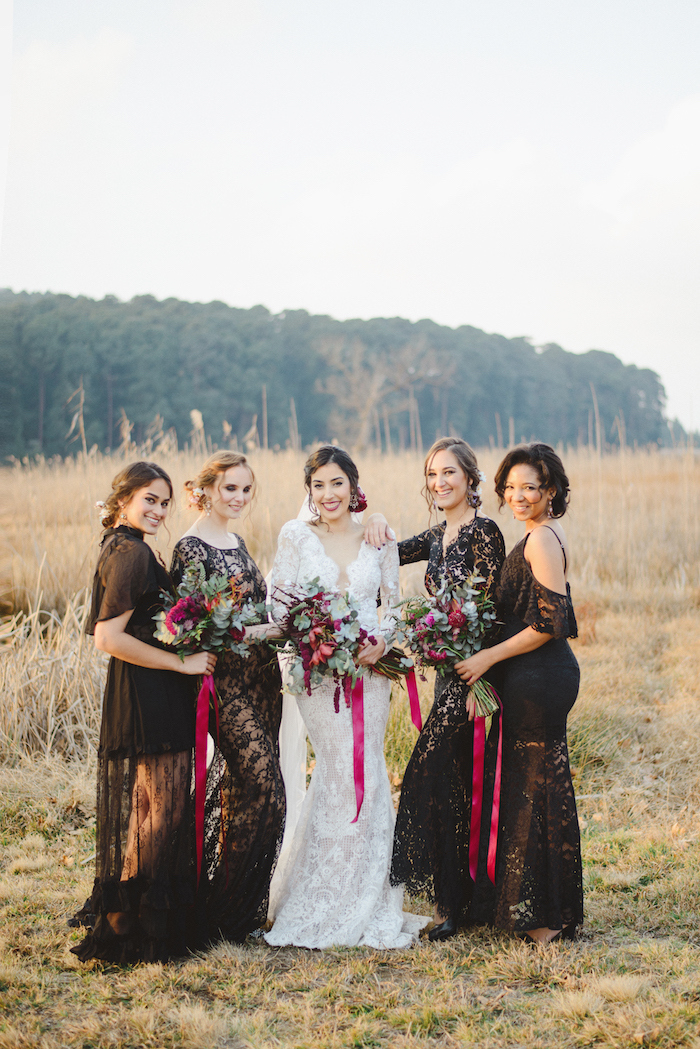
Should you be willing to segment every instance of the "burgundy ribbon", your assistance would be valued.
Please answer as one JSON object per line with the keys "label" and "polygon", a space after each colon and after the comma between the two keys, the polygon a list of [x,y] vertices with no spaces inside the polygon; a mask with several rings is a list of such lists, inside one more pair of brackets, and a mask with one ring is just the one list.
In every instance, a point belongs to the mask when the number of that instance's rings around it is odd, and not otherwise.
{"label": "burgundy ribbon", "polygon": [[412,668],[406,676],[406,682],[409,699],[411,719],[418,732],[422,731],[422,716],[415,674],[415,672]]}
{"label": "burgundy ribbon", "polygon": [[[483,796],[485,739],[485,717],[475,717],[474,722],[472,792],[469,849],[469,871],[472,881],[476,881],[482,818]],[[490,881],[495,884],[495,870],[500,804],[502,759],[502,734],[501,717],[499,717],[497,755],[493,798],[491,811],[487,863],[487,874]],[[495,692],[502,716],[502,706],[500,699]]]}
{"label": "burgundy ribbon", "polygon": [[363,681],[360,676],[356,681],[352,690],[352,715],[354,780],[357,809],[356,815],[352,823],[356,823],[359,817],[364,795],[364,714],[363,691]]}
{"label": "burgundy ribbon", "polygon": [[219,711],[213,676],[207,673],[204,677],[196,702],[195,728],[195,811],[196,879],[198,887],[200,879],[203,853],[205,804],[207,769],[207,742],[210,702],[210,698],[213,703],[215,713],[217,740],[219,732]]}

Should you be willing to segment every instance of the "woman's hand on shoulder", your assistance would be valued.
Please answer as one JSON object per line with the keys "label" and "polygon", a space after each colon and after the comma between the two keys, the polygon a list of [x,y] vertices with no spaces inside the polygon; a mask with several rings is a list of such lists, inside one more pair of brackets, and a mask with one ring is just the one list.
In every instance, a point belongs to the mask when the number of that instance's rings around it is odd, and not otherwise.
{"label": "woman's hand on shoulder", "polygon": [[525,556],[530,566],[533,575],[540,584],[551,590],[562,594],[566,594],[566,580],[564,570],[564,559],[562,545],[550,527],[543,526],[532,529],[525,548]]}
{"label": "woman's hand on shoulder", "polygon": [[202,676],[212,674],[215,668],[217,660],[217,656],[211,652],[198,652],[191,655],[185,656],[181,664],[181,673],[192,676]]}
{"label": "woman's hand on shoulder", "polygon": [[364,541],[375,548],[380,549],[389,542],[395,540],[395,534],[388,524],[386,519],[382,513],[374,513],[367,520],[364,530]]}
{"label": "woman's hand on shoulder", "polygon": [[372,666],[382,657],[386,650],[386,642],[381,635],[375,645],[368,641],[363,644],[358,653],[357,658],[357,664],[364,666]]}

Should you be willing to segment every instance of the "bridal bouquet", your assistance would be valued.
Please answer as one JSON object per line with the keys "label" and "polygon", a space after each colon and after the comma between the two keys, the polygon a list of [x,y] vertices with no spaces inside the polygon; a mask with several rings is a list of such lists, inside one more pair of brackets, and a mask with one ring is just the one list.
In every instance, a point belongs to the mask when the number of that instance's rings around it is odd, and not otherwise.
{"label": "bridal bouquet", "polygon": [[176,647],[181,658],[196,651],[208,651],[219,653],[227,650],[246,657],[250,650],[245,638],[245,626],[260,622],[265,611],[264,605],[257,605],[243,595],[235,582],[222,575],[205,577],[204,565],[187,565],[183,579],[177,589],[177,599],[168,593],[161,593],[165,607],[153,618],[157,624],[154,637],[162,643]]}
{"label": "bridal bouquet", "polygon": [[[402,604],[402,622],[397,635],[413,654],[418,665],[434,667],[442,675],[452,670],[455,665],[480,649],[485,635],[496,620],[493,602],[477,584],[486,582],[482,577],[474,573],[458,586],[445,580],[433,595],[410,598]],[[499,703],[495,691],[485,680],[479,679],[471,688],[477,717],[489,716],[499,709]]]}
{"label": "bridal bouquet", "polygon": [[[295,584],[287,590],[279,587],[275,588],[275,600],[285,606],[286,610],[278,623],[284,637],[280,639],[268,639],[267,643],[290,655],[288,691],[299,694],[305,691],[310,695],[313,686],[319,684],[326,676],[331,676],[336,684],[334,699],[335,711],[339,710],[341,686],[348,705],[353,686],[367,668],[356,664],[357,653],[365,642],[376,644],[378,640],[360,624],[358,610],[348,596],[322,590],[318,577],[305,584]],[[371,669],[395,680],[407,674],[414,662],[398,649],[391,649]]]}

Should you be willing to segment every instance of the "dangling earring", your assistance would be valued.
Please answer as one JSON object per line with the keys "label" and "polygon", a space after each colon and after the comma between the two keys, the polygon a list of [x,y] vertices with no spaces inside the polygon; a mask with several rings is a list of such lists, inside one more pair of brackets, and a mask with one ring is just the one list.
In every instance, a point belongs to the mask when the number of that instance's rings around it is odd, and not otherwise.
{"label": "dangling earring", "polygon": [[123,508],[120,509],[119,517],[119,521],[125,523],[127,522],[127,518]]}
{"label": "dangling earring", "polygon": [[204,511],[207,517],[211,515],[212,507],[212,502],[210,498],[206,497],[204,501]]}
{"label": "dangling earring", "polygon": [[550,520],[553,516],[552,507],[552,498],[550,497],[548,503],[547,512],[547,516]]}

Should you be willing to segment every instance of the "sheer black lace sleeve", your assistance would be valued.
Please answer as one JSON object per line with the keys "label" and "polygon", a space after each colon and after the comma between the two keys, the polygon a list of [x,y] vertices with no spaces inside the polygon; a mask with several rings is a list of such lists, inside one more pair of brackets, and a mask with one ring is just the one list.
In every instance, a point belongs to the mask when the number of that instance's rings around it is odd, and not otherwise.
{"label": "sheer black lace sleeve", "polygon": [[151,550],[144,541],[129,533],[118,534],[113,532],[105,537],[94,577],[91,612],[85,632],[93,634],[96,622],[115,618],[128,611],[133,611],[141,598],[146,594],[159,589],[154,557]]}
{"label": "sheer black lace sleeve", "polygon": [[170,575],[176,588],[181,583],[185,570],[189,565],[204,565],[207,578],[209,574],[209,559],[208,548],[195,536],[183,536],[176,544],[173,552],[170,570]]}
{"label": "sheer black lace sleeve", "polygon": [[489,597],[494,601],[501,570],[505,560],[505,543],[499,527],[490,518],[478,517],[471,531],[471,548],[473,556],[473,570],[485,579],[484,589]]}
{"label": "sheer black lace sleeve", "polygon": [[566,594],[561,594],[547,588],[536,580],[524,555],[522,542],[515,546],[504,563],[498,590],[498,601],[505,611],[514,615],[526,625],[541,633],[551,634],[555,638],[576,638],[578,633],[568,582]]}
{"label": "sheer black lace sleeve", "polygon": [[435,529],[429,529],[424,532],[416,536],[402,541],[398,543],[399,558],[399,564],[404,565],[418,562],[428,560],[430,555],[431,546],[435,533]]}

